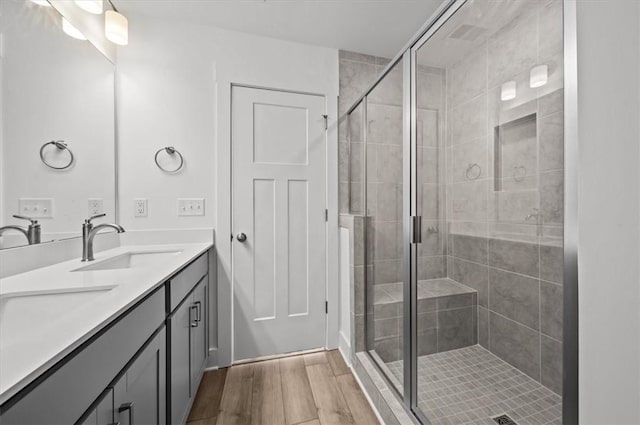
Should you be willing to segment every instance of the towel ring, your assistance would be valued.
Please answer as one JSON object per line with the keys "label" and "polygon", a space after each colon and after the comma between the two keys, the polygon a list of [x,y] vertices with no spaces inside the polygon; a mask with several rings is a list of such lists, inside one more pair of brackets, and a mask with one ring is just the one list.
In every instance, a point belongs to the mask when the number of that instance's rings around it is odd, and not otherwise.
{"label": "towel ring", "polygon": [[525,166],[519,165],[520,166],[516,166],[518,165],[514,166],[513,177],[516,182],[522,182],[525,178],[527,174],[527,170]]}
{"label": "towel ring", "polygon": [[[465,174],[466,178],[469,180],[475,180],[479,178],[482,172],[482,170],[479,164],[475,163],[470,163],[467,168]],[[474,173],[472,172],[474,169],[478,170]]]}
{"label": "towel ring", "polygon": [[[41,161],[48,167],[52,169],[59,170],[64,170],[70,168],[74,161],[74,155],[68,146],[67,143],[62,140],[53,140],[43,144],[39,151]],[[69,153],[70,157],[69,161],[66,165],[62,166],[55,166],[47,162],[44,157],[44,149],[49,145],[54,145],[57,149],[61,150],[65,150]]]}
{"label": "towel ring", "polygon": [[[170,146],[159,149],[155,154],[154,159],[156,164],[159,169],[167,173],[173,174],[179,172],[183,168],[184,164],[184,159],[182,155],[178,150],[171,146]],[[158,156],[163,150],[169,155],[173,155],[177,154],[180,159],[180,163],[176,169],[170,170],[163,168],[158,161]]]}

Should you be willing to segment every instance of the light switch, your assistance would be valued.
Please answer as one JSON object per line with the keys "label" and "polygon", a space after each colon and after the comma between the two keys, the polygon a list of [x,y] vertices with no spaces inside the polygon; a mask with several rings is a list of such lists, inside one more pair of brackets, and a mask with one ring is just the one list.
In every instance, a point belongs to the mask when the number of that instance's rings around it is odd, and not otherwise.
{"label": "light switch", "polygon": [[204,208],[204,198],[178,198],[178,216],[203,216],[205,212]]}
{"label": "light switch", "polygon": [[54,200],[50,198],[19,198],[19,214],[25,216],[32,218],[53,218],[54,216],[53,212]]}

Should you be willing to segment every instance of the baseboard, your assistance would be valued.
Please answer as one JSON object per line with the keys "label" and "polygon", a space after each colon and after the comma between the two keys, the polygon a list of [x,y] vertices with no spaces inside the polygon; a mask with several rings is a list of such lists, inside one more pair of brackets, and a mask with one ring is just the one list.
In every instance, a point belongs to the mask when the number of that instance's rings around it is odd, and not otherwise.
{"label": "baseboard", "polygon": [[206,366],[206,370],[214,370],[219,368],[218,353],[218,348],[216,347],[210,347],[209,349],[207,361]]}
{"label": "baseboard", "polygon": [[346,337],[343,332],[340,332],[339,335],[339,347],[338,347],[346,363],[350,368],[352,363],[350,358],[351,348],[349,338]]}

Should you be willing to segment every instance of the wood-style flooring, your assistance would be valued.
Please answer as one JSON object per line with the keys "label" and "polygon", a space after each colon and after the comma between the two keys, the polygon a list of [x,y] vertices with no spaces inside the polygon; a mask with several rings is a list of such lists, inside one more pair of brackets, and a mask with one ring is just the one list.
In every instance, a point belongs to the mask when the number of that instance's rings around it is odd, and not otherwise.
{"label": "wood-style flooring", "polygon": [[188,425],[377,425],[379,422],[354,377],[337,350],[333,350],[238,365],[205,373],[201,383],[188,419]]}

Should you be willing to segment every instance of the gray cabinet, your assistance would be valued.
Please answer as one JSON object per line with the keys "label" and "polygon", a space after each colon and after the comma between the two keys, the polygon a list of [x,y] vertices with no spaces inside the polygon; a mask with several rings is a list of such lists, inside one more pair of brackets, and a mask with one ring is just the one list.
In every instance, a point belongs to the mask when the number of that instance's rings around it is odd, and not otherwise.
{"label": "gray cabinet", "polygon": [[151,336],[164,322],[165,291],[161,288],[155,291],[65,358],[42,375],[38,384],[19,393],[0,407],[0,424],[5,425],[16,424],[27,425],[84,423],[86,411],[102,396],[105,390]]}
{"label": "gray cabinet", "polygon": [[184,424],[190,406],[196,393],[204,368],[208,350],[207,343],[207,332],[208,328],[207,313],[207,290],[208,276],[205,275],[171,315],[169,319],[170,337],[170,364],[171,424]]}
{"label": "gray cabinet", "polygon": [[208,353],[207,334],[208,336],[208,288],[206,275],[193,292],[193,302],[196,307],[194,314],[197,316],[193,318],[192,322],[190,339],[191,389],[192,396],[195,396],[203,371],[205,367],[205,363]]}
{"label": "gray cabinet", "polygon": [[114,422],[123,425],[157,425],[166,424],[166,334],[164,326],[150,341],[146,347],[136,356],[116,382],[113,388],[114,408]]}
{"label": "gray cabinet", "polygon": [[114,424],[113,417],[113,388],[108,388],[101,397],[96,407],[90,412],[82,423],[82,425],[110,425]]}
{"label": "gray cabinet", "polygon": [[68,355],[15,396],[0,406],[0,425],[20,424],[141,425],[181,424],[185,421],[204,369],[208,352],[208,254],[204,253],[99,332]]}

